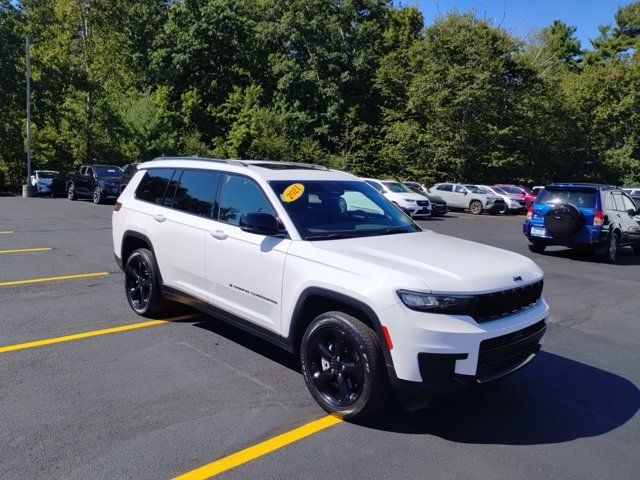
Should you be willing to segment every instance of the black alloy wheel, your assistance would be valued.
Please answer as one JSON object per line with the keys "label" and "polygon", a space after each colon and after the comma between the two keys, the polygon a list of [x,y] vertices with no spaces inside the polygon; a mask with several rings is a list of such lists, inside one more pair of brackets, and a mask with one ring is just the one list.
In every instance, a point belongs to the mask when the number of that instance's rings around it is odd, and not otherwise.
{"label": "black alloy wheel", "polygon": [[328,402],[338,407],[349,407],[357,400],[362,390],[364,373],[363,363],[355,345],[341,330],[333,327],[324,327],[314,332],[308,342],[307,356],[306,361],[313,384],[322,397]]}
{"label": "black alloy wheel", "polygon": [[163,313],[167,310],[168,303],[163,297],[160,290],[160,285],[156,271],[155,263],[152,253],[147,249],[141,248],[134,251],[127,259],[124,270],[125,276],[125,293],[128,301],[132,309],[139,315],[150,317]]}
{"label": "black alloy wheel", "polygon": [[384,405],[389,396],[389,388],[384,359],[374,331],[356,318],[341,312],[333,311],[321,315],[314,319],[307,328],[300,345],[300,355],[301,369],[309,391],[322,408],[328,412],[346,419],[361,418],[374,412]]}

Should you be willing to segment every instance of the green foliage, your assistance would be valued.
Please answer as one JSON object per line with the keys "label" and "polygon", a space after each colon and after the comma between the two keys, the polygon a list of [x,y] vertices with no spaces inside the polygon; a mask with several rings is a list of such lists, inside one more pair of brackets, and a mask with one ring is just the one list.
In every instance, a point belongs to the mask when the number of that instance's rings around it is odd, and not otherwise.
{"label": "green foliage", "polygon": [[86,160],[125,164],[175,154],[315,162],[365,175],[431,182],[449,180],[480,182],[507,181],[537,183],[555,180],[585,180],[640,184],[640,1],[619,8],[612,25],[604,25],[591,50],[582,50],[574,27],[557,20],[524,42],[472,12],[451,12],[425,27],[420,11],[386,0],[27,0],[20,2],[0,0],[0,174],[17,186],[25,175],[24,104],[24,34],[32,34],[33,157],[35,166],[68,169]]}

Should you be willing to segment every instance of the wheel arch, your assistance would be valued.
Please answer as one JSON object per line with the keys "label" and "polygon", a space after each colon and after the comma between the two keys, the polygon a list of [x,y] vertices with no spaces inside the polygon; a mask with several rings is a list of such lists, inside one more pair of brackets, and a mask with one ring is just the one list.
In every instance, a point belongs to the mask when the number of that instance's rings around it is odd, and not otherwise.
{"label": "wheel arch", "polygon": [[158,274],[160,282],[162,282],[162,275],[158,265],[155,252],[151,240],[143,233],[133,230],[126,230],[122,236],[121,251],[121,260],[123,267],[125,266],[128,258],[132,252],[139,248],[146,248],[150,250],[153,255],[154,264],[155,270]]}
{"label": "wheel arch", "polygon": [[393,362],[382,329],[382,325],[377,315],[371,307],[363,302],[350,296],[331,290],[319,287],[309,287],[302,292],[298,299],[294,308],[287,336],[287,341],[295,352],[297,353],[306,328],[314,318],[323,313],[331,311],[340,311],[353,316],[371,328],[375,334],[381,349],[387,366],[392,368]]}

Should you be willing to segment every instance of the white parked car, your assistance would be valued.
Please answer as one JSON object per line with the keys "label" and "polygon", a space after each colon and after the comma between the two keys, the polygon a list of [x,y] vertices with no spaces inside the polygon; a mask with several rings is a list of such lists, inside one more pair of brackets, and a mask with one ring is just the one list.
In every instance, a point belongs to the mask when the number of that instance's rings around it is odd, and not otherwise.
{"label": "white parked car", "polygon": [[430,200],[426,196],[415,192],[401,183],[393,180],[382,180],[363,178],[363,180],[374,188],[380,193],[400,208],[406,213],[412,217],[421,217],[431,216],[432,212]]}
{"label": "white parked car", "polygon": [[493,194],[497,196],[502,198],[505,202],[507,208],[501,213],[518,213],[526,211],[525,199],[520,196],[510,194],[498,187],[489,186],[483,185],[478,185],[477,187],[484,189]]}
{"label": "white parked car", "polygon": [[124,271],[124,292],[132,309],[143,317],[163,314],[170,300],[185,303],[233,324],[299,356],[301,370],[311,394],[324,409],[348,419],[370,414],[386,403],[391,387],[405,404],[414,405],[434,395],[461,390],[471,384],[487,382],[509,374],[529,363],[539,351],[547,328],[548,306],[542,297],[543,273],[530,259],[515,253],[423,230],[382,195],[352,175],[316,166],[263,161],[230,161],[196,158],[164,158],[141,164],[115,205],[112,221],[115,260]]}
{"label": "white parked car", "polygon": [[505,202],[501,197],[475,185],[467,185],[452,183],[440,183],[433,186],[430,191],[442,197],[447,203],[449,208],[468,209],[473,214],[478,215],[485,211],[491,214],[496,214],[502,212],[507,208]]}

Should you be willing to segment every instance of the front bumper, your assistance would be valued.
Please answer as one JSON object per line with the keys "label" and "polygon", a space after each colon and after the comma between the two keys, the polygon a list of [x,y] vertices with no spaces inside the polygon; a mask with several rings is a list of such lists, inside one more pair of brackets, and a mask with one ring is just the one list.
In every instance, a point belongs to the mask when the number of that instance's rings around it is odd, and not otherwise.
{"label": "front bumper", "polygon": [[433,213],[430,206],[421,206],[415,205],[409,206],[405,206],[401,206],[401,209],[407,214],[412,217],[429,216]]}
{"label": "front bumper", "polygon": [[444,215],[448,213],[448,208],[446,204],[440,204],[432,203],[432,211],[434,215]]}
{"label": "front bumper", "polygon": [[384,316],[381,320],[388,330],[394,346],[390,353],[394,365],[387,365],[392,385],[402,398],[424,398],[459,391],[472,384],[488,382],[512,373],[529,363],[539,351],[546,332],[546,320],[548,316],[548,306],[542,298],[538,303],[529,309],[501,319],[480,323],[475,322],[471,317],[428,313],[412,311],[400,304],[393,305],[384,311]]}
{"label": "front bumper", "polygon": [[490,212],[498,212],[502,211],[507,207],[506,203],[502,202],[498,203],[495,202],[490,204],[485,205],[484,209]]}

